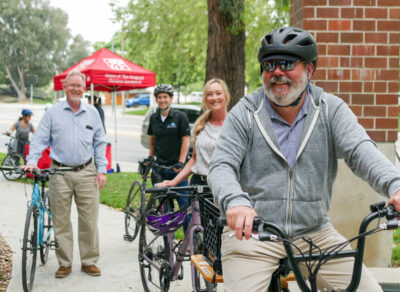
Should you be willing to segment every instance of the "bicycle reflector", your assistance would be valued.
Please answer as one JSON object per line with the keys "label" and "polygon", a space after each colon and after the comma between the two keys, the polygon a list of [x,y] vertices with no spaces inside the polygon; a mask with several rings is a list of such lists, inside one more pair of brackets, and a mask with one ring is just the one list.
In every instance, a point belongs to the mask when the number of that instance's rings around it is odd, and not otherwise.
{"label": "bicycle reflector", "polygon": [[187,216],[187,208],[183,208],[175,212],[169,212],[165,214],[161,215],[154,214],[150,214],[146,216],[146,222],[149,229],[151,231],[156,235],[165,235],[174,232],[180,228],[184,223]]}

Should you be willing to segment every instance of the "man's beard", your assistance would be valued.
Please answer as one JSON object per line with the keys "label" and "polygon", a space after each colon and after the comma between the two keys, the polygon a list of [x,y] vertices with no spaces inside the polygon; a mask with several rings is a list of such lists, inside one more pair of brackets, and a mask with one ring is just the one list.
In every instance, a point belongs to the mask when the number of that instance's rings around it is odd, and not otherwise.
{"label": "man's beard", "polygon": [[[304,72],[297,84],[293,84],[293,80],[290,79],[284,76],[273,76],[270,80],[269,84],[266,83],[262,77],[262,80],[265,93],[270,100],[274,103],[281,106],[286,106],[292,104],[299,96],[305,88],[308,81],[307,76],[307,72]],[[272,85],[277,82],[287,82],[290,87],[288,94],[275,94],[272,89]]]}

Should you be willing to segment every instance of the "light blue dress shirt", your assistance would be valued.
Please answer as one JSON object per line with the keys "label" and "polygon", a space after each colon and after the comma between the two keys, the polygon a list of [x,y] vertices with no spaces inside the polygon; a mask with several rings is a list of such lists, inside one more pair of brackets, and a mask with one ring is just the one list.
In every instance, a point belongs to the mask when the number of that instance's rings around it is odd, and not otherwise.
{"label": "light blue dress shirt", "polygon": [[300,145],[300,141],[305,120],[308,111],[309,99],[310,99],[308,90],[303,104],[295,120],[291,125],[282,118],[273,108],[267,96],[264,95],[266,107],[269,114],[271,118],[272,123],[274,127],[276,136],[282,153],[285,157],[291,169],[294,167],[298,150]]}
{"label": "light blue dress shirt", "polygon": [[36,165],[42,154],[43,150],[50,146],[50,158],[65,165],[72,166],[77,166],[85,163],[94,156],[96,166],[98,173],[106,173],[106,169],[108,162],[105,156],[106,144],[105,134],[101,120],[96,108],[89,104],[81,102],[79,111],[75,114],[67,101],[62,101],[52,107],[45,113],[36,130],[31,141],[27,164]]}

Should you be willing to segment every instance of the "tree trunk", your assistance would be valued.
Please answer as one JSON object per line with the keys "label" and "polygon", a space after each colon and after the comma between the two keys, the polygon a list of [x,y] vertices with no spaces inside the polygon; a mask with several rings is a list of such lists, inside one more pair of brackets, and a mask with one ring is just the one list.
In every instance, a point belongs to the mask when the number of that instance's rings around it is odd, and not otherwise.
{"label": "tree trunk", "polygon": [[18,97],[18,101],[24,101],[26,100],[25,87],[24,80],[24,76],[23,72],[19,67],[17,68],[18,72],[18,75],[21,86],[19,88],[17,83],[13,78],[8,65],[5,65],[7,76],[11,82],[11,84],[17,93]]}
{"label": "tree trunk", "polygon": [[[221,1],[228,1],[226,0],[207,0],[208,4],[208,42],[206,68],[206,81],[215,78],[223,79],[227,84],[231,94],[231,101],[229,109],[233,107],[244,94],[245,78],[245,35],[244,24],[242,23],[241,28],[233,33],[231,29],[233,20],[232,14],[228,11],[221,11],[220,6]],[[234,0],[243,3],[242,7],[244,8],[244,0]]]}

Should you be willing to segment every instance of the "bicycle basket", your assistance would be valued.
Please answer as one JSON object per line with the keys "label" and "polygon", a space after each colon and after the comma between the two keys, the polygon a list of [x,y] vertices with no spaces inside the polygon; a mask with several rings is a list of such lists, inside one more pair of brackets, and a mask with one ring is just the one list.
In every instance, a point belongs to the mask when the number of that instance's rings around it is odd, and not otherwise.
{"label": "bicycle basket", "polygon": [[217,221],[220,216],[220,212],[218,207],[214,205],[212,199],[204,197],[200,197],[200,208],[201,218],[203,229],[203,238],[204,254],[205,258],[209,261],[213,268],[218,274],[222,274],[221,251],[221,236],[223,228],[222,226],[219,226]]}
{"label": "bicycle basket", "polygon": [[156,235],[164,235],[175,232],[177,230],[183,225],[187,216],[187,207],[186,207],[174,212],[169,212],[165,214],[159,214],[154,211],[150,210],[149,214],[146,217],[146,223],[150,231],[151,231]]}

